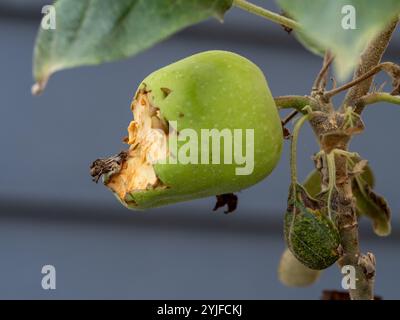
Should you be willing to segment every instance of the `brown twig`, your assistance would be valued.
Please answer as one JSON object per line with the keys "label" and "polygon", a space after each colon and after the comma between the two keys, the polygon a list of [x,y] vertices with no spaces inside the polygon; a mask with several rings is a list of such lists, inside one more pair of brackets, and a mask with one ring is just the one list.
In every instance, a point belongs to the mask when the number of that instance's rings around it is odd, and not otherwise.
{"label": "brown twig", "polygon": [[346,90],[356,86],[363,82],[367,79],[372,79],[374,75],[380,72],[380,71],[384,71],[388,73],[392,77],[394,86],[398,85],[400,74],[400,66],[397,65],[391,62],[384,62],[374,67],[370,70],[359,77],[339,87],[326,92],[323,97],[328,100],[332,98],[335,95]]}
{"label": "brown twig", "polygon": [[326,86],[328,73],[329,68],[332,63],[334,59],[334,56],[329,52],[331,51],[327,51],[325,54],[322,67],[317,76],[314,82],[312,89],[312,91],[315,91],[324,90]]}
{"label": "brown twig", "polygon": [[296,116],[299,112],[300,111],[295,110],[293,111],[287,116],[282,120],[282,125],[284,126]]}
{"label": "brown twig", "polygon": [[336,77],[331,77],[332,85],[332,90],[337,88],[337,82],[335,78]]}

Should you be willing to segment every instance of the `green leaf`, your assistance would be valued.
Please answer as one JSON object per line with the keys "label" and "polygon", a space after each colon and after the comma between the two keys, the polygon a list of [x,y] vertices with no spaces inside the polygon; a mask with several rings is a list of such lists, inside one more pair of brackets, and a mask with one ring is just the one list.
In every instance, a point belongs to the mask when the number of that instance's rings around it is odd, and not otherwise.
{"label": "green leaf", "polygon": [[324,56],[325,50],[327,50],[323,47],[317,42],[316,42],[308,37],[304,32],[300,31],[295,31],[294,34],[297,40],[306,48],[311,52],[316,55],[320,56]]}
{"label": "green leaf", "polygon": [[303,186],[309,194],[312,197],[316,197],[321,191],[321,186],[322,178],[320,172],[316,170],[313,170],[307,177],[304,181]]}
{"label": "green leaf", "polygon": [[[283,10],[296,19],[302,26],[300,33],[301,42],[313,52],[320,47],[331,50],[335,56],[335,62],[336,72],[340,80],[343,80],[350,75],[358,61],[360,54],[370,40],[378,34],[394,17],[400,13],[400,1],[396,0],[334,0],[277,0]],[[344,29],[341,22],[348,22],[349,11],[342,12],[342,8],[347,8],[344,6],[353,6],[355,10],[355,25],[356,29]]]}
{"label": "green leaf", "polygon": [[34,53],[34,65],[33,69],[34,77],[37,83],[31,90],[38,92],[42,90],[51,74],[60,70],[85,65],[93,65],[129,57],[153,45],[180,30],[184,28],[213,16],[222,19],[223,15],[231,6],[233,0],[121,0],[114,1],[106,0],[59,0],[54,3],[56,14],[56,30],[40,29],[36,42]]}

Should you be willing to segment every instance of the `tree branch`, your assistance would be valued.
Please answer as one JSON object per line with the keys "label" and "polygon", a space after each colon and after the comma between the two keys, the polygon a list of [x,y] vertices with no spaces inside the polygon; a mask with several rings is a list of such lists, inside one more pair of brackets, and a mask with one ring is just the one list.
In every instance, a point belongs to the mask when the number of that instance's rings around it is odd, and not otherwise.
{"label": "tree branch", "polygon": [[330,66],[334,59],[334,57],[328,50],[325,54],[322,67],[317,76],[314,82],[312,89],[312,91],[316,91],[323,90],[325,89],[327,80],[328,72]]}
{"label": "tree branch", "polygon": [[374,287],[375,261],[372,254],[363,255],[360,251],[359,243],[358,220],[355,205],[355,199],[352,190],[352,181],[348,173],[347,158],[339,154],[335,157],[336,177],[336,185],[337,191],[333,202],[335,211],[337,215],[337,224],[340,235],[343,254],[338,263],[341,268],[348,265],[354,267],[356,272],[356,287],[348,289],[352,300],[369,300],[373,299],[374,295],[373,291]]}
{"label": "tree branch", "polygon": [[331,116],[315,116],[309,121],[319,140],[322,151],[326,154],[334,153],[334,160],[335,178],[330,175],[329,165],[327,157],[316,158],[315,163],[322,176],[322,181],[321,190],[329,190],[329,184],[332,178],[336,182],[334,191],[331,197],[332,201],[327,204],[335,215],[334,220],[339,231],[341,242],[341,256],[338,263],[341,268],[345,266],[351,266],[355,268],[356,283],[356,287],[349,289],[351,299],[358,300],[373,299],[373,292],[375,269],[375,261],[372,254],[363,255],[360,251],[358,229],[358,219],[356,211],[356,200],[353,194],[353,187],[351,175],[349,171],[348,160],[349,153],[348,148],[351,136],[345,134],[341,135],[337,133],[340,128],[339,119],[343,116],[339,113],[335,113]]}
{"label": "tree branch", "polygon": [[290,95],[286,96],[274,97],[275,103],[278,109],[289,109],[291,108],[303,113],[302,109],[306,106],[309,105],[313,110],[317,105],[317,104],[316,100],[308,96],[302,96]]}
{"label": "tree branch", "polygon": [[283,127],[296,116],[299,112],[300,111],[295,110],[293,111],[281,121]]}
{"label": "tree branch", "polygon": [[[324,94],[324,98],[328,100],[337,94],[350,88],[355,87],[358,85],[363,85],[366,79],[372,79],[374,75],[383,70],[391,76],[393,81],[393,85],[397,91],[398,87],[400,78],[400,66],[397,65],[391,62],[384,62],[374,67],[370,70],[359,77],[346,84],[334,89],[329,91]],[[369,87],[368,90],[369,92]]]}
{"label": "tree branch", "polygon": [[270,11],[266,9],[253,4],[245,0],[234,0],[233,5],[241,9],[262,17],[266,19],[291,29],[299,29],[301,25],[297,22],[291,19]]}
{"label": "tree branch", "polygon": [[388,93],[384,92],[374,92],[376,93],[371,93],[364,96],[357,100],[355,104],[355,110],[358,114],[359,113],[365,108],[365,106],[381,102],[386,102],[388,103],[400,105],[400,96],[398,95],[392,95]]}
{"label": "tree branch", "polygon": [[[380,32],[376,38],[372,40],[368,46],[361,55],[359,64],[354,74],[353,79],[357,79],[366,73],[379,64],[386,49],[391,39],[393,33],[396,27],[398,20],[397,16],[382,32]],[[354,102],[363,96],[367,94],[371,86],[374,77],[368,77],[364,81],[353,87],[348,92],[343,102],[342,107],[343,108],[354,105]]]}

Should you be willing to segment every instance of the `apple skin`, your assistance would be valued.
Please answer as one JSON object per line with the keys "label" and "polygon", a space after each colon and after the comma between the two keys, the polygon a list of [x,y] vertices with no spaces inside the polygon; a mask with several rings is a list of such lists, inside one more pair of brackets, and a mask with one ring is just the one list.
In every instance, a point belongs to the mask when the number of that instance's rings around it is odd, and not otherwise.
{"label": "apple skin", "polygon": [[[167,121],[177,121],[178,132],[187,128],[194,129],[200,138],[200,129],[242,129],[242,153],[246,152],[245,130],[254,129],[254,169],[250,175],[236,175],[236,168],[244,166],[233,163],[229,164],[192,164],[153,164],[157,176],[166,188],[157,188],[127,193],[125,199],[119,199],[130,209],[144,209],[203,197],[236,192],[258,183],[270,174],[280,160],[283,142],[282,126],[278,111],[263,73],[255,64],[240,55],[224,51],[207,51],[186,58],[156,71],[145,78],[139,87],[136,96],[146,89],[150,103],[160,110],[161,116]],[[224,159],[224,150],[221,146],[221,159]],[[178,142],[178,149],[186,142]]]}

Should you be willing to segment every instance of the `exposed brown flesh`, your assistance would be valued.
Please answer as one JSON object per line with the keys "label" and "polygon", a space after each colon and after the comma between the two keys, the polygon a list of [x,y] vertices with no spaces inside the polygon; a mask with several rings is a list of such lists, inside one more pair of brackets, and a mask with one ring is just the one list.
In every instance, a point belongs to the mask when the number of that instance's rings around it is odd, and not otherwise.
{"label": "exposed brown flesh", "polygon": [[128,136],[127,143],[130,144],[127,157],[122,164],[120,171],[112,175],[108,181],[106,181],[106,185],[111,189],[123,200],[128,193],[163,186],[162,182],[159,180],[153,167],[153,163],[166,157],[167,139],[167,126],[165,120],[163,120],[158,109],[151,105],[148,98],[148,92],[143,90],[138,93],[131,106],[133,112],[134,120],[128,125]]}

